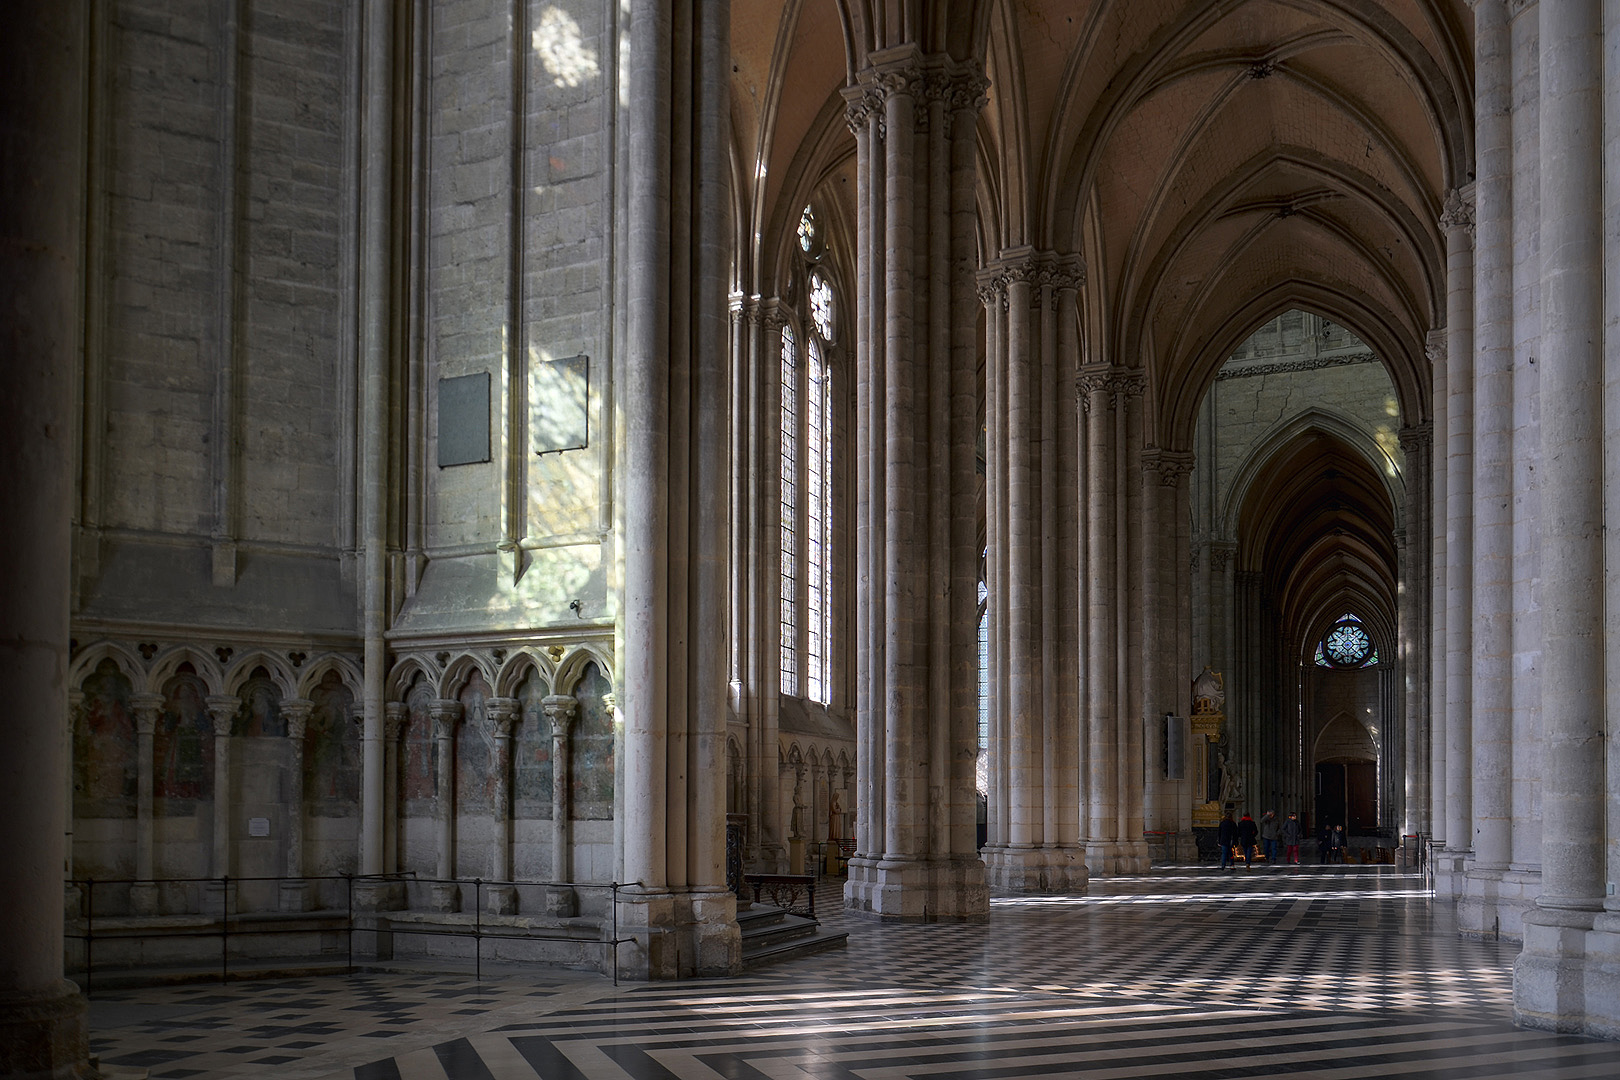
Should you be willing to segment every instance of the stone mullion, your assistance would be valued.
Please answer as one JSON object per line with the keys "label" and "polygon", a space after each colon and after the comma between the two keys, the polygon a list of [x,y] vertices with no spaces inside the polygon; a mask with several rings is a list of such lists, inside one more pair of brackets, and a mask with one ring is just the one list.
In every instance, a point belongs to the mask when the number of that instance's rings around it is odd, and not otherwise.
{"label": "stone mullion", "polygon": [[137,914],[153,914],[157,912],[159,895],[157,887],[153,882],[155,866],[154,851],[155,832],[154,805],[155,772],[154,745],[155,728],[160,718],[164,699],[159,694],[136,694],[130,698],[137,734],[137,786],[136,805],[137,811],[135,869],[136,883],[131,886],[131,908]]}
{"label": "stone mullion", "polygon": [[236,696],[219,695],[206,697],[205,702],[212,724],[215,753],[214,762],[213,819],[209,876],[222,881],[205,887],[204,908],[209,911],[228,912],[234,910],[235,887],[223,881],[230,875],[232,848],[230,826],[235,792],[231,780],[232,730],[234,719],[242,704]]}
{"label": "stone mullion", "polygon": [[1511,862],[1513,757],[1512,734],[1513,432],[1512,161],[1510,39],[1505,0],[1479,0],[1474,5],[1475,30],[1476,226],[1474,301],[1471,613],[1470,767],[1472,819],[1470,833],[1473,855],[1458,916],[1462,931],[1481,933],[1499,928],[1502,914],[1517,922],[1518,913],[1501,912],[1500,883]]}
{"label": "stone mullion", "polygon": [[1600,1030],[1611,1035],[1620,1025],[1613,966],[1619,957],[1620,917],[1605,908],[1605,663],[1604,556],[1604,466],[1605,418],[1603,169],[1597,135],[1603,131],[1604,79],[1602,12],[1597,2],[1540,4],[1541,230],[1542,345],[1541,356],[1542,453],[1551,466],[1542,477],[1543,725],[1545,744],[1541,893],[1525,920],[1524,947],[1515,965],[1515,1019],[1522,1024],[1559,1030]]}
{"label": "stone mullion", "polygon": [[493,745],[491,800],[492,831],[490,876],[493,883],[486,891],[489,912],[496,914],[514,914],[517,910],[516,889],[509,883],[513,877],[511,841],[512,837],[512,732],[521,711],[521,702],[514,698],[490,697],[485,703]]}

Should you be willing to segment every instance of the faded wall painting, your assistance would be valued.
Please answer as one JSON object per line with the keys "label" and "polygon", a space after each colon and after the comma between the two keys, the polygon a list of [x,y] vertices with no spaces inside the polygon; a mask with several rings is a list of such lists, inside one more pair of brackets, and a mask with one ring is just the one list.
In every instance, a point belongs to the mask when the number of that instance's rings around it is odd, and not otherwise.
{"label": "faded wall painting", "polygon": [[326,817],[353,817],[359,814],[361,777],[360,743],[356,724],[351,719],[354,695],[336,671],[329,671],[310,693],[312,708],[306,727],[304,750],[305,781],[304,785],[305,805],[311,814]]}
{"label": "faded wall painting", "polygon": [[457,730],[455,763],[457,804],[463,813],[488,814],[492,808],[494,787],[492,741],[485,702],[492,693],[480,674],[474,672],[458,697],[463,707],[462,719]]}
{"label": "faded wall painting", "polygon": [[163,689],[164,704],[154,732],[154,813],[160,816],[190,816],[196,814],[198,801],[211,791],[214,756],[213,725],[205,703],[209,691],[190,663],[182,664]]}
{"label": "faded wall painting", "polygon": [[232,733],[237,736],[258,737],[264,736],[283,737],[287,734],[285,722],[281,714],[281,691],[271,679],[267,670],[263,666],[255,668],[240,694],[242,705],[233,723]]}
{"label": "faded wall painting", "polygon": [[437,750],[429,708],[433,695],[420,678],[406,695],[407,715],[401,737],[401,792],[407,816],[432,816],[434,809],[437,761]]}
{"label": "faded wall painting", "polygon": [[579,705],[572,742],[573,818],[580,820],[611,820],[614,809],[614,735],[611,715],[604,698],[613,688],[594,662],[587,665],[575,692]]}
{"label": "faded wall painting", "polygon": [[513,740],[514,784],[513,818],[520,820],[551,819],[553,815],[553,728],[541,702],[550,692],[549,684],[532,669],[517,689],[516,696],[520,703],[520,716]]}
{"label": "faded wall painting", "polygon": [[74,815],[83,818],[128,818],[136,816],[137,768],[137,737],[130,700],[132,686],[112,659],[105,659],[82,683],[83,700],[76,718],[73,741],[73,769]]}

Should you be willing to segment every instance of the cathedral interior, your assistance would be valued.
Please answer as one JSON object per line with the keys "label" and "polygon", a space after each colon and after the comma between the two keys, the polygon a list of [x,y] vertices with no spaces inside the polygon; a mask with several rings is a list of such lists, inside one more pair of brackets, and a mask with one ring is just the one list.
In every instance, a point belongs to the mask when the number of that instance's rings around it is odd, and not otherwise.
{"label": "cathedral interior", "polygon": [[[15,0],[0,9],[0,229],[7,329],[0,365],[0,685],[13,713],[0,728],[0,1076],[89,1077],[91,1051],[159,1076],[234,1075],[226,1041],[268,1006],[311,1018],[387,997],[473,1002],[459,1017],[400,1006],[294,1077],[857,1075],[886,1062],[906,1075],[1094,1075],[1120,1055],[1193,1076],[1162,1044],[1210,1038],[1256,1069],[1299,1076],[1356,1061],[1402,1074],[1612,1076],[1620,1061],[1620,681],[1620,535],[1606,532],[1620,383],[1606,340],[1620,319],[1620,126],[1620,8],[1589,0]],[[750,898],[809,885],[816,931],[848,946],[765,968],[749,963]],[[797,1002],[803,1023],[844,1028],[854,1050],[784,1030],[778,1071],[681,1049],[681,1031],[708,1031],[721,1057],[763,1001]],[[1297,816],[1307,865],[1220,878],[1218,828],[1224,814]],[[221,964],[276,978],[229,1000],[178,986],[95,995]],[[1299,1059],[1262,1064],[1246,1026],[1287,1024]],[[623,1031],[595,1069],[568,1033],[598,1021]],[[890,1041],[896,1009],[939,1023],[939,1043]],[[1023,1017],[1046,1015],[1068,1056],[1047,1061]],[[323,964],[397,979],[363,998]],[[1376,1060],[1369,1017],[1418,1057]],[[1031,1056],[990,1072],[997,1038]],[[1348,836],[1340,864],[1321,866],[1334,825]],[[409,1044],[408,1017],[440,1034]]]}

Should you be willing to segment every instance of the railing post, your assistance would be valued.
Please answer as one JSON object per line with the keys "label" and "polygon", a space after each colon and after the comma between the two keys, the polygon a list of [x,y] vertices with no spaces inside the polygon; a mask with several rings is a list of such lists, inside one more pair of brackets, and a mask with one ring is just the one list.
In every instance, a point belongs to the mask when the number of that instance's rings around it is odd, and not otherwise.
{"label": "railing post", "polygon": [[475,980],[481,983],[481,892],[482,880],[475,877],[475,926],[474,937],[475,959]]}
{"label": "railing post", "polygon": [[221,877],[222,887],[221,893],[222,901],[220,910],[221,928],[221,985],[224,986],[228,981],[228,912],[229,904],[223,901],[229,894],[229,874]]}
{"label": "railing post", "polygon": [[610,905],[611,909],[611,945],[613,973],[613,986],[618,987],[619,973],[618,940],[617,931],[617,895],[620,885],[616,882],[612,884]]}
{"label": "railing post", "polygon": [[95,878],[87,879],[85,927],[86,977],[85,996],[89,997],[92,989],[93,979],[94,892],[95,884]]}
{"label": "railing post", "polygon": [[346,882],[347,924],[346,932],[347,948],[347,963],[348,973],[352,975],[354,970],[353,957],[354,912],[353,895],[353,875],[345,873],[344,877]]}

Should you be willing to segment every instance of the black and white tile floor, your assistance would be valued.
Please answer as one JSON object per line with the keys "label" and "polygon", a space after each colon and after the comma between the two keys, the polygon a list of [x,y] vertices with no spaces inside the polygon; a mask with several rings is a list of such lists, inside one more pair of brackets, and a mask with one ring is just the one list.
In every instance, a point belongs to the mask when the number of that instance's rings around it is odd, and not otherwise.
{"label": "black and white tile floor", "polygon": [[1458,939],[1450,905],[1432,903],[1418,879],[1380,867],[1162,871],[1144,877],[1094,882],[1086,897],[997,897],[988,926],[896,926],[837,916],[825,920],[851,932],[848,950],[816,955],[735,979],[614,987],[604,977],[555,971],[506,972],[487,978],[405,973],[148,990],[100,996],[92,1004],[93,1047],[109,1064],[148,1067],[153,1078],[274,1077],[278,1080],[594,1080],[696,1078],[735,1080],[1076,1077],[1092,1080],[1145,1077],[1482,1078],[1620,1078],[1620,1044],[1520,1030],[1511,1024],[1511,966],[1517,946]]}

